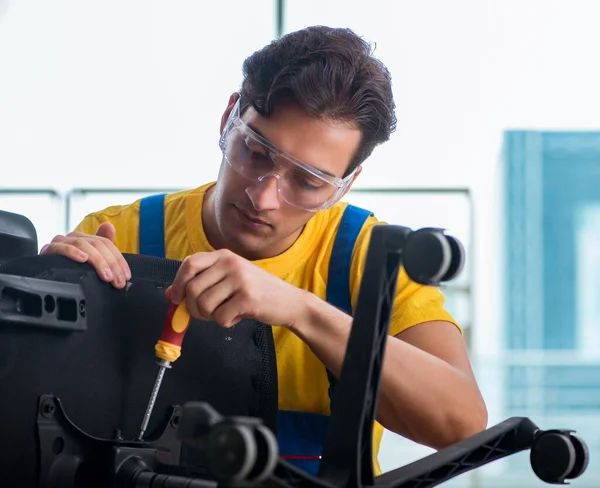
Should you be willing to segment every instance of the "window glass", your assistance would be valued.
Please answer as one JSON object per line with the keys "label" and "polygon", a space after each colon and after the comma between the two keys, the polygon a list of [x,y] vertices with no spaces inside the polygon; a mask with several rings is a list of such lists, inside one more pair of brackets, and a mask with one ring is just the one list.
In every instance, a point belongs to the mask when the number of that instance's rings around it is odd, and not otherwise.
{"label": "window glass", "polygon": [[595,203],[582,205],[575,210],[576,214],[575,232],[576,248],[576,295],[578,315],[576,328],[578,348],[582,354],[588,357],[598,359],[600,355],[600,203]]}

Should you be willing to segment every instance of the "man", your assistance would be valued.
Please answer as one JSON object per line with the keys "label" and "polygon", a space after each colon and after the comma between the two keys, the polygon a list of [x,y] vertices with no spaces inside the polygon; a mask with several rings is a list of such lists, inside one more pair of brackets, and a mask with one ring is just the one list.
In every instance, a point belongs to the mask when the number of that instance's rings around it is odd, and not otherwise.
{"label": "man", "polygon": [[[217,182],[166,196],[159,209],[163,212],[165,257],[184,261],[166,297],[176,304],[185,300],[191,315],[230,327],[246,316],[273,326],[279,378],[279,406],[282,412],[299,412],[325,417],[330,413],[328,369],[334,376],[339,374],[352,322],[351,310],[344,311],[326,301],[332,248],[348,205],[340,201],[360,173],[361,165],[377,145],[386,141],[395,127],[394,104],[389,71],[371,55],[369,46],[349,30],[313,27],[289,34],[250,56],[244,63],[244,79],[240,92],[231,95],[220,124],[223,158]],[[483,430],[488,422],[486,408],[474,378],[460,329],[444,306],[444,297],[437,288],[418,285],[401,272],[394,306],[383,371],[374,437],[375,454],[379,448],[383,427],[425,445],[438,449]],[[132,204],[112,207],[90,215],[69,235],[55,237],[42,254],[58,254],[93,265],[103,279],[121,289],[132,275],[121,253],[144,253],[148,244],[140,234],[140,225],[163,224],[160,218],[148,219],[146,204],[139,201]],[[348,289],[352,304],[356,301],[371,230],[378,220],[370,215],[359,227],[352,252]],[[282,454],[291,459],[318,459],[318,444],[312,452],[286,452],[280,443]],[[310,437],[309,433],[296,426],[293,435]],[[381,472],[375,457],[375,472]]]}

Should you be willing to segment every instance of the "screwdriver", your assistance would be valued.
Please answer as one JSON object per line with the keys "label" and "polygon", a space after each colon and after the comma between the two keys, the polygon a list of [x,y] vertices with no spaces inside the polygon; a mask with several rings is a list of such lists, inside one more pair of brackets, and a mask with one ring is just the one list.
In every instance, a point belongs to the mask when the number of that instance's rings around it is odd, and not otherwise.
{"label": "screwdriver", "polygon": [[166,369],[171,368],[171,364],[179,358],[181,354],[181,348],[182,342],[191,320],[190,315],[184,301],[177,305],[171,305],[166,316],[162,333],[154,348],[159,368],[153,389],[144,415],[138,440],[142,440],[148,425]]}

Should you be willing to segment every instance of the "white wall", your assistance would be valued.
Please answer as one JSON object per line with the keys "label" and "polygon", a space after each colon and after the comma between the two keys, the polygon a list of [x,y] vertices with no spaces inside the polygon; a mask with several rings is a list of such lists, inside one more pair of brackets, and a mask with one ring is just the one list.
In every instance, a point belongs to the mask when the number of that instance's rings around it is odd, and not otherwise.
{"label": "white wall", "polygon": [[271,0],[212,2],[209,10],[206,3],[190,0],[151,1],[11,0],[0,24],[0,154],[3,167],[19,168],[34,164],[35,171],[15,171],[3,176],[2,185],[71,187],[76,186],[188,186],[191,179],[201,180],[215,176],[218,163],[219,116],[226,105],[228,95],[238,88],[241,77],[241,62],[245,56],[271,39],[274,31],[273,4]]}

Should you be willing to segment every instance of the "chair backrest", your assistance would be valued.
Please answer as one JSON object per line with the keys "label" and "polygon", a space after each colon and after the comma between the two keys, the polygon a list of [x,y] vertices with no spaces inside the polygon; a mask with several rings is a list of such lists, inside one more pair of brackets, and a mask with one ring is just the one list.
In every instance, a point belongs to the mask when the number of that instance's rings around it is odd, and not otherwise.
{"label": "chair backrest", "polygon": [[17,258],[36,255],[38,252],[38,246],[36,229],[30,220],[24,216],[6,211],[0,210],[0,265],[10,260]]}
{"label": "chair backrest", "polygon": [[[68,283],[80,283],[84,291],[87,331],[69,331],[17,322],[0,316],[0,476],[3,486],[35,487],[36,446],[35,423],[39,395],[57,394],[71,421],[90,435],[110,439],[117,428],[125,440],[133,440],[137,436],[158,368],[154,354],[154,346],[160,335],[169,305],[164,297],[164,289],[172,282],[180,262],[143,256],[126,255],[134,277],[126,290],[118,290],[100,280],[88,264],[81,265],[58,256],[39,256],[15,260],[0,267],[0,309],[10,307],[10,275]],[[277,376],[275,354],[271,328],[248,319],[230,329],[221,328],[218,324],[194,320],[186,334],[180,358],[166,372],[148,429],[148,439],[159,426],[170,406],[193,400],[209,402],[224,415],[247,415],[259,417],[276,433],[277,413]],[[182,447],[182,463],[202,463],[190,448]],[[42,309],[40,313],[53,315],[54,311]]]}

